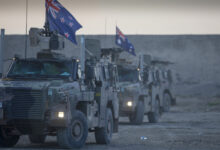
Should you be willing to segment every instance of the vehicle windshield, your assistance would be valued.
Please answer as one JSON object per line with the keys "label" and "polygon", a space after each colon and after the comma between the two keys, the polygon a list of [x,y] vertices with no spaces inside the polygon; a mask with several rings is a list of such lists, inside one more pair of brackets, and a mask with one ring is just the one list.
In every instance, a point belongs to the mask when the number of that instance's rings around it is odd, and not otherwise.
{"label": "vehicle windshield", "polygon": [[19,60],[15,61],[7,76],[10,77],[38,77],[57,78],[69,77],[72,75],[73,65],[72,61],[57,61],[39,60]]}
{"label": "vehicle windshield", "polygon": [[118,68],[119,80],[121,82],[137,82],[139,81],[138,78],[139,73],[137,69],[129,69],[122,67],[119,66]]}

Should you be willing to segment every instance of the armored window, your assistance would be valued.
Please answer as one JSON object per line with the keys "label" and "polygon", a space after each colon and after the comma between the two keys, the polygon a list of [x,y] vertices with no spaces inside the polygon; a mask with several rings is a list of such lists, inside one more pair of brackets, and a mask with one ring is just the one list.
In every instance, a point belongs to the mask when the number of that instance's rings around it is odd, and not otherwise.
{"label": "armored window", "polygon": [[103,65],[102,68],[102,74],[103,80],[107,80],[106,79],[105,69]]}
{"label": "armored window", "polygon": [[104,66],[106,79],[107,80],[111,79],[110,78],[108,67],[109,66]]}
{"label": "armored window", "polygon": [[160,81],[160,73],[157,69],[156,71],[156,79],[159,83]]}
{"label": "armored window", "polygon": [[118,70],[119,80],[121,82],[138,82],[139,78],[139,74],[137,70],[138,69],[133,69],[127,68],[120,66],[118,66]]}
{"label": "armored window", "polygon": [[173,80],[172,77],[172,71],[170,70],[168,70],[168,80],[171,84]]}
{"label": "armored window", "polygon": [[11,68],[7,76],[9,77],[13,77],[34,78],[42,78],[40,77],[47,78],[67,78],[72,76],[73,72],[73,67],[77,67],[71,63],[71,61],[63,61],[45,60],[19,60],[15,62]]}
{"label": "armored window", "polygon": [[95,67],[94,69],[95,77],[96,81],[100,81],[100,75],[101,71],[100,71],[99,67]]}

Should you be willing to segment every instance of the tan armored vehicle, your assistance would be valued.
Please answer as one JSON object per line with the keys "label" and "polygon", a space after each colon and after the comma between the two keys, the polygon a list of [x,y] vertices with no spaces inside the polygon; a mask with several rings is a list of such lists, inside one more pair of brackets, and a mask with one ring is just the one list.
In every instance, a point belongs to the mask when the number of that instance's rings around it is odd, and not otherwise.
{"label": "tan armored vehicle", "polygon": [[57,53],[51,51],[53,50],[62,49],[62,41],[57,35],[53,34],[49,37],[42,31],[35,29],[30,33],[31,41],[31,46],[36,45],[45,49],[38,53],[37,58],[24,59],[14,58],[11,66],[7,74],[0,83],[0,147],[10,147],[15,146],[21,135],[29,135],[29,138],[32,143],[43,143],[48,135],[53,136],[57,136],[57,140],[59,145],[64,148],[81,148],[85,143],[87,138],[88,132],[94,132],[97,144],[110,144],[113,133],[118,131],[118,102],[116,86],[117,69],[116,66],[106,59],[102,59],[96,60],[92,58],[85,60],[85,55],[82,54],[81,60],[67,58]]}
{"label": "tan armored vehicle", "polygon": [[168,65],[172,64],[171,62],[165,61],[158,59],[154,59],[153,61],[152,59],[152,64],[154,72],[155,79],[157,84],[159,87],[160,94],[159,94],[161,98],[160,105],[162,109],[162,111],[167,112],[170,110],[170,106],[176,104],[176,100],[175,95],[173,91],[173,86],[172,82],[173,82],[172,76],[172,72],[171,71],[168,67]]}
{"label": "tan armored vehicle", "polygon": [[151,57],[148,55],[141,55],[138,59],[138,65],[132,65],[131,63],[127,63],[126,60],[122,61],[118,61],[119,84],[120,89],[119,96],[120,116],[128,116],[131,123],[134,124],[140,124],[143,122],[144,116],[146,113],[148,116],[149,122],[153,123],[158,122],[159,119],[161,114],[160,113],[160,105],[159,92],[159,88],[155,83],[153,79],[153,73],[151,70]]}

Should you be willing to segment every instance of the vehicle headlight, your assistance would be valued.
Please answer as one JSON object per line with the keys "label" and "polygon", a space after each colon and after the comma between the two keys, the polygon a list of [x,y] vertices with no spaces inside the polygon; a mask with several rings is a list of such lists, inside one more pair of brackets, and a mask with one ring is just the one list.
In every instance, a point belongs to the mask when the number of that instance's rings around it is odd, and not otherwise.
{"label": "vehicle headlight", "polygon": [[62,118],[60,119],[64,118],[64,114],[66,113],[62,112],[58,112],[58,118]]}
{"label": "vehicle headlight", "polygon": [[133,102],[132,101],[128,101],[127,104],[128,107],[132,107],[133,106]]}

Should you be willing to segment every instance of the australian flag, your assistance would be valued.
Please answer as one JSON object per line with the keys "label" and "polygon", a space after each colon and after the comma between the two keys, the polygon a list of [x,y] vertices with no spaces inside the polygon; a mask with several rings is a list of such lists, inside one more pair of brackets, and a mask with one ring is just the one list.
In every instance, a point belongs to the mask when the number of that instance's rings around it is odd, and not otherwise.
{"label": "australian flag", "polygon": [[46,10],[47,20],[49,23],[50,31],[55,31],[64,36],[72,42],[76,44],[77,44],[75,34],[76,31],[82,27],[72,15],[56,0],[46,0]]}
{"label": "australian flag", "polygon": [[128,41],[128,40],[116,25],[116,45],[120,46],[120,47],[129,53],[135,56],[136,56],[134,47],[132,43]]}

